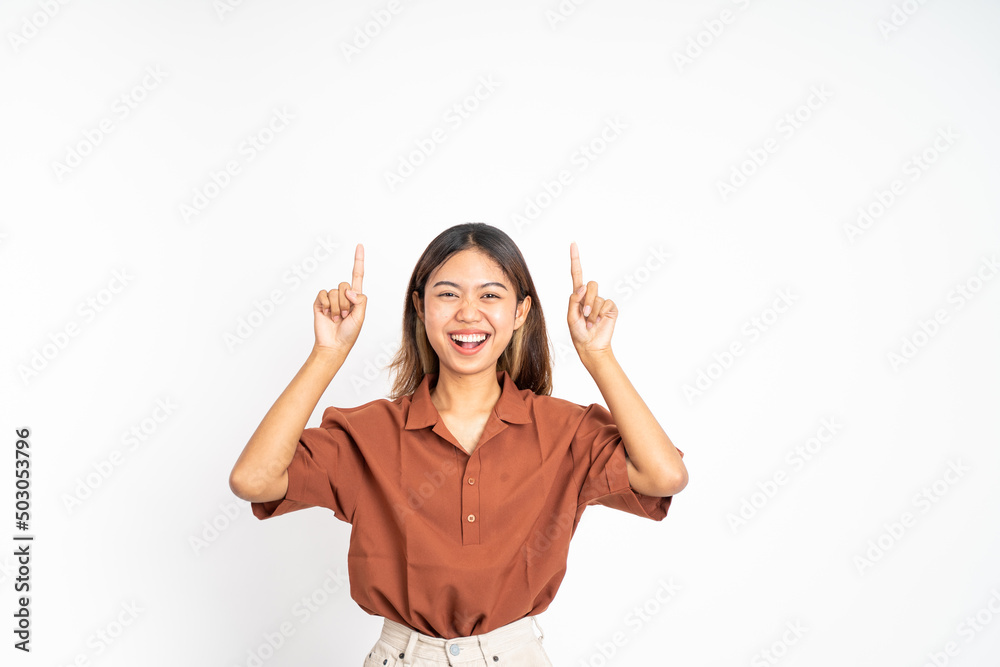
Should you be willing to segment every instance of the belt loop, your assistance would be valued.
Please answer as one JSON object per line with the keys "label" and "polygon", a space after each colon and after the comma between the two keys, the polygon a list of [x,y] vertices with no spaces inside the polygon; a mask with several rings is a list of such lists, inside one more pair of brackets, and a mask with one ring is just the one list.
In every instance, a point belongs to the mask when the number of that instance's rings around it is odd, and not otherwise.
{"label": "belt loop", "polygon": [[415,647],[419,634],[416,630],[411,629],[410,636],[402,657],[403,659],[402,667],[411,667],[415,656],[413,655]]}
{"label": "belt loop", "polygon": [[544,632],[540,624],[537,619],[537,615],[531,617],[534,623],[538,628],[540,634],[539,641],[543,643],[544,637]]}
{"label": "belt loop", "polygon": [[477,635],[479,649],[485,664],[490,664],[490,655],[492,654],[492,650],[490,646],[487,638],[481,635]]}

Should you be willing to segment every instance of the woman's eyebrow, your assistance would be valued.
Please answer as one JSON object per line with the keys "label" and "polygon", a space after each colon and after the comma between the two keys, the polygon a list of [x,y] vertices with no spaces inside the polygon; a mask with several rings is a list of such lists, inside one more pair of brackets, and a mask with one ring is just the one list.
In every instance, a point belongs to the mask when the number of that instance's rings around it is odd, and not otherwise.
{"label": "woman's eyebrow", "polygon": [[[509,291],[507,287],[502,283],[496,282],[486,282],[479,285],[478,288],[481,289],[490,286],[496,286],[502,288],[506,291]],[[461,287],[457,284],[450,281],[439,281],[433,285],[432,288],[433,289],[443,285],[451,286],[457,288]]]}

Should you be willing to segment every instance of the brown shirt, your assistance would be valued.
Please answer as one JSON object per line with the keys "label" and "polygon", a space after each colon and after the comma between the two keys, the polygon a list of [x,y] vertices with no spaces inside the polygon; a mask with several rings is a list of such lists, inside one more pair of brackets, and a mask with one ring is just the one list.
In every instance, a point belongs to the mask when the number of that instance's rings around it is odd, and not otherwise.
{"label": "brown shirt", "polygon": [[351,596],[365,612],[394,620],[428,635],[447,639],[484,633],[548,608],[566,572],[569,542],[587,505],[599,504],[657,521],[664,519],[673,497],[651,497],[633,492],[628,481],[625,446],[609,411],[600,404],[584,405],[518,388],[505,370],[497,372],[502,391],[471,456],[447,429],[429,395],[438,374],[427,374],[414,393],[394,400],[380,399],[352,408],[326,408],[320,428],[305,428],[288,469],[288,489],[284,500],[250,504],[258,520],[318,505],[333,510],[337,518],[352,524],[348,560]]}

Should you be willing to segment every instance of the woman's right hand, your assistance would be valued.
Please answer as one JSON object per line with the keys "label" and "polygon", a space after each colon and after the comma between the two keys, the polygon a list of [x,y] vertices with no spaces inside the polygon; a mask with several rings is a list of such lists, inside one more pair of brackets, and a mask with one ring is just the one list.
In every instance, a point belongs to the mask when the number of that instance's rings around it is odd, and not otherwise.
{"label": "woman's right hand", "polygon": [[351,283],[341,282],[337,289],[319,292],[314,304],[314,315],[315,347],[330,349],[342,353],[345,357],[349,353],[358,337],[364,320],[367,297],[362,292],[362,282],[364,271],[364,252],[362,244],[357,244]]}

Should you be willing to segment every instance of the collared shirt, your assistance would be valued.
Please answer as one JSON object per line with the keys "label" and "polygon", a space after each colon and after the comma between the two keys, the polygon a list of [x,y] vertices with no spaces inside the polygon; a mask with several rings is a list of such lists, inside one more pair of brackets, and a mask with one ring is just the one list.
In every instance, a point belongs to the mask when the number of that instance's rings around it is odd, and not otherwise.
{"label": "collared shirt", "polygon": [[660,522],[666,516],[672,497],[644,496],[630,489],[623,440],[609,410],[596,402],[588,406],[518,388],[505,370],[496,372],[502,393],[490,414],[479,442],[470,455],[450,432],[429,396],[439,375],[427,374],[413,394],[390,401],[382,398],[353,408],[326,408],[320,428],[305,428],[288,469],[288,490],[283,500],[251,503],[253,515],[261,520],[313,506],[326,507],[352,526],[348,556],[351,597],[365,611],[400,623],[428,635],[447,639],[485,633],[529,615],[541,613],[549,606],[566,572],[569,543],[586,506],[599,504]]}

